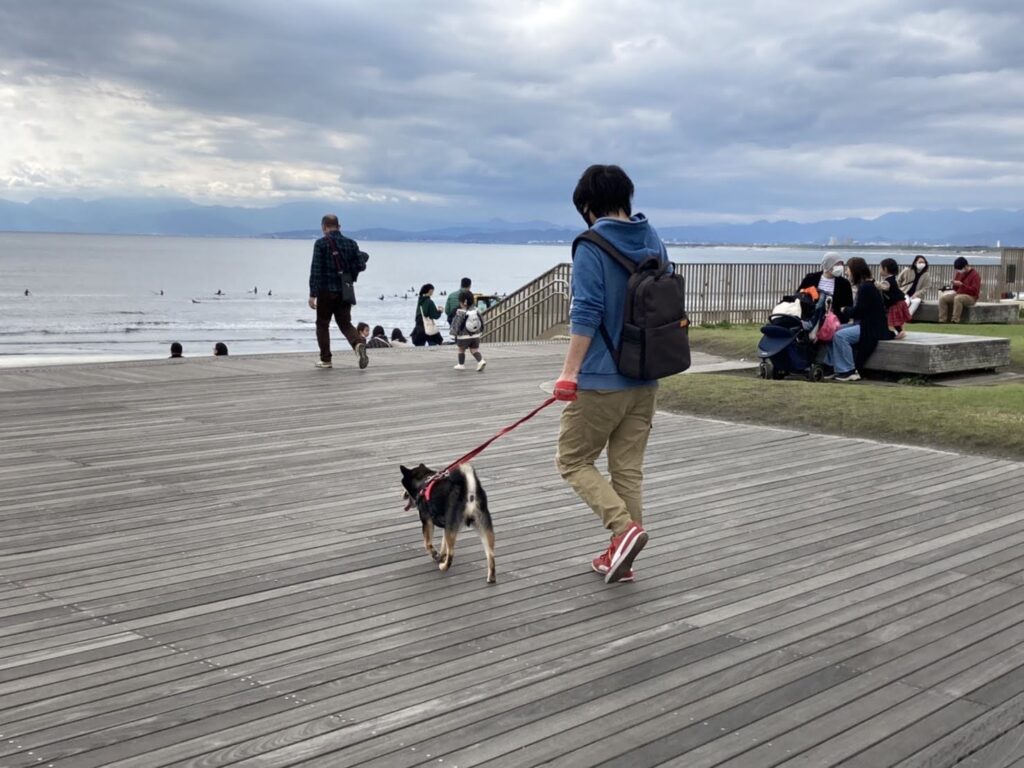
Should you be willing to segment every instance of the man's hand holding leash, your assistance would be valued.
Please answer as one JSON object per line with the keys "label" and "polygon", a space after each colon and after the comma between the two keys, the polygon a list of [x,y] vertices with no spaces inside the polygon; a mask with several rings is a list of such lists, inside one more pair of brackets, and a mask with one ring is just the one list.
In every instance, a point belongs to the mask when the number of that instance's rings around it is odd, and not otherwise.
{"label": "man's hand holding leash", "polygon": [[577,382],[574,380],[563,379],[556,381],[553,391],[553,395],[556,400],[569,402],[577,400]]}

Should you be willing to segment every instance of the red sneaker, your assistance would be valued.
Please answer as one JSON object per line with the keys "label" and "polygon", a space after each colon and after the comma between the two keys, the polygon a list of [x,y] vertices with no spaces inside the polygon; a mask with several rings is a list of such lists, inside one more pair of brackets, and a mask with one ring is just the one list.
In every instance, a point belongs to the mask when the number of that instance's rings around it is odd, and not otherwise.
{"label": "red sneaker", "polygon": [[612,583],[622,580],[622,577],[631,571],[632,562],[646,544],[648,540],[648,536],[644,528],[635,522],[632,522],[622,534],[612,537],[610,546],[607,552],[609,559],[609,568],[605,576],[605,583]]}
{"label": "red sneaker", "polygon": [[[607,550],[600,555],[592,560],[592,569],[596,572],[603,575],[607,574],[610,568],[610,557]],[[630,569],[617,580],[623,582],[635,582],[635,573]]]}

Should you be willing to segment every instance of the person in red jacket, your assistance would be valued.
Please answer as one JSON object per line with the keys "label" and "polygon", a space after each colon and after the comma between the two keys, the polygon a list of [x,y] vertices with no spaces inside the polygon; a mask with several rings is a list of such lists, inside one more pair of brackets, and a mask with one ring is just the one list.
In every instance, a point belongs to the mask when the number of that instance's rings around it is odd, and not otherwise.
{"label": "person in red jacket", "polygon": [[981,284],[980,274],[970,265],[965,257],[961,256],[954,261],[955,274],[951,284],[952,290],[941,295],[939,301],[939,323],[949,322],[952,313],[951,322],[960,323],[964,307],[974,305],[980,296]]}

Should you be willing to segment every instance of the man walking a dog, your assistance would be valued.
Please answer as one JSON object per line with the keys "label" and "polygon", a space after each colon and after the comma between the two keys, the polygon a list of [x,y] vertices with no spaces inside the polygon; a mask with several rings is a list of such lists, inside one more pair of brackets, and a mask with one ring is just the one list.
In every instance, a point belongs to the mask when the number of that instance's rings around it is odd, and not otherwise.
{"label": "man walking a dog", "polygon": [[309,307],[316,311],[316,334],[319,350],[319,358],[315,364],[317,368],[332,369],[332,358],[330,336],[330,325],[332,317],[356,354],[360,369],[365,369],[369,363],[364,338],[351,323],[351,308],[355,301],[352,283],[365,265],[365,254],[361,253],[355,241],[341,234],[339,221],[336,215],[329,214],[322,217],[322,237],[315,242],[309,281]]}
{"label": "man walking a dog", "polygon": [[[555,399],[569,402],[561,416],[556,463],[558,470],[611,533],[610,547],[592,560],[593,570],[604,575],[606,583],[634,580],[633,560],[649,540],[642,524],[642,494],[643,462],[655,408],[657,381],[624,376],[617,365],[629,274],[592,242],[578,240],[573,259],[569,346],[554,392]],[[634,184],[619,166],[593,165],[584,172],[574,192],[572,201],[588,226],[628,259],[638,264],[653,257],[669,266],[664,244],[642,214],[631,215]],[[595,461],[606,448],[610,481],[595,468]]]}

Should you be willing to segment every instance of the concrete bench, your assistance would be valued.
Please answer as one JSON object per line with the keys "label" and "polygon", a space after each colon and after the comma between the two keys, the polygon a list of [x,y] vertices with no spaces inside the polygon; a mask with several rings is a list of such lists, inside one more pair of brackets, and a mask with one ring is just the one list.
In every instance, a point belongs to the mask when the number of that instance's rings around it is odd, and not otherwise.
{"label": "concrete bench", "polygon": [[939,333],[907,332],[905,339],[881,341],[865,367],[870,370],[921,375],[925,376],[1002,367],[1010,365],[1010,339]]}
{"label": "concrete bench", "polygon": [[[965,308],[961,319],[961,323],[974,324],[1004,324],[1017,322],[1019,318],[1019,308],[1015,303],[1005,302],[978,302],[977,304]],[[939,314],[938,301],[924,301],[919,307],[913,318],[913,322],[938,322]]]}

